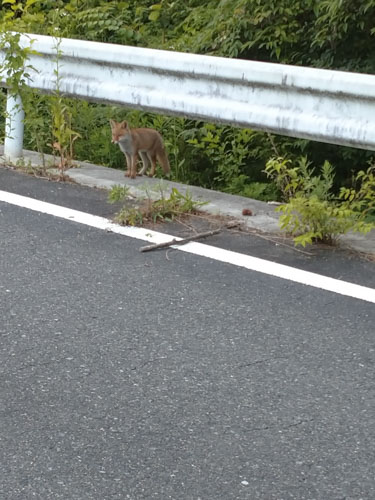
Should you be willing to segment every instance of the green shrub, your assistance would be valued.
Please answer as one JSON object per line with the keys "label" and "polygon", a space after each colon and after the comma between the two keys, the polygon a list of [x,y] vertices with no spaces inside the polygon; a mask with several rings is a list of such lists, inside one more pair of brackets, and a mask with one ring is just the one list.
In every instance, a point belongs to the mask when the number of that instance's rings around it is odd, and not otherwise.
{"label": "green shrub", "polygon": [[373,213],[375,206],[375,167],[371,166],[366,172],[360,171],[354,179],[356,185],[351,188],[341,188],[339,195],[335,197],[331,190],[334,179],[333,167],[327,162],[323,165],[320,175],[314,175],[314,170],[309,167],[306,158],[301,158],[297,166],[293,166],[290,160],[280,158],[271,160],[267,163],[266,170],[267,174],[272,177],[281,190],[286,203],[274,209],[281,213],[280,220],[280,228],[293,235],[295,244],[305,245],[317,241],[332,244],[336,242],[339,236],[351,231],[358,232],[365,234],[375,227],[374,223],[369,220],[369,215]]}
{"label": "green shrub", "polygon": [[250,182],[248,175],[241,174],[238,176],[233,178],[232,180],[226,188],[224,188],[224,191],[229,193],[247,197],[258,200],[265,201],[274,201],[279,199],[280,195],[279,190],[274,182]]}

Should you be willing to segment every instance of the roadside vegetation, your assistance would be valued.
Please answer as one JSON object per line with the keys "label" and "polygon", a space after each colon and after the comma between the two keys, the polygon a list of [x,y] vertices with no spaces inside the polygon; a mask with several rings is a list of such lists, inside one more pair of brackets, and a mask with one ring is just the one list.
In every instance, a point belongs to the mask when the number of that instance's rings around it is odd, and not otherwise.
{"label": "roadside vegetation", "polygon": [[168,196],[161,180],[152,191],[146,187],[144,190],[144,196],[138,197],[135,203],[133,197],[129,195],[129,187],[116,185],[110,190],[108,198],[109,203],[123,202],[123,206],[116,215],[115,221],[123,225],[140,226],[147,223],[166,222],[192,214],[197,212],[206,202],[192,200],[191,192],[181,193],[177,188],[173,188]]}
{"label": "roadside vegetation", "polygon": [[[277,200],[286,202],[280,209],[284,228],[302,239],[295,241],[301,244],[309,240],[335,240],[336,230],[327,232],[333,236],[325,236],[323,231],[301,221],[316,211],[326,213],[329,225],[332,218],[331,207],[340,207],[339,219],[352,222],[350,229],[367,231],[373,216],[373,185],[369,180],[373,174],[374,152],[283,137],[255,131],[95,104],[65,98],[57,87],[53,96],[45,96],[29,91],[25,85],[27,51],[17,50],[17,36],[8,34],[10,30],[56,36],[56,79],[59,83],[59,38],[64,37],[221,56],[323,68],[375,73],[375,0],[198,0],[145,0],[123,1],[91,0],[0,0],[1,46],[9,46],[9,56],[3,69],[8,77],[8,87],[22,92],[26,110],[25,129],[25,148],[57,155],[62,175],[75,159],[120,169],[124,169],[124,158],[119,148],[110,142],[109,120],[128,120],[132,127],[151,127],[161,131],[169,153],[173,180],[268,201]],[[292,169],[300,179],[286,200],[285,183],[275,169],[283,163],[289,176]],[[5,91],[0,91],[0,109],[5,110]],[[319,197],[309,183],[313,179],[320,186]],[[4,113],[0,122],[0,134],[4,137]],[[320,177],[313,173],[324,164]],[[300,214],[299,223],[294,218],[296,213]],[[312,201],[319,200],[318,210]]]}
{"label": "roadside vegetation", "polygon": [[365,234],[375,227],[372,216],[375,209],[375,167],[371,166],[365,171],[359,171],[353,179],[351,188],[341,187],[337,195],[333,190],[335,176],[333,167],[326,161],[317,175],[304,156],[294,166],[290,160],[282,158],[275,158],[268,161],[264,172],[278,185],[284,203],[275,209],[281,213],[280,220],[280,227],[293,236],[295,244],[304,246],[316,242],[323,242],[327,244],[335,244],[340,236],[350,231],[359,232]]}

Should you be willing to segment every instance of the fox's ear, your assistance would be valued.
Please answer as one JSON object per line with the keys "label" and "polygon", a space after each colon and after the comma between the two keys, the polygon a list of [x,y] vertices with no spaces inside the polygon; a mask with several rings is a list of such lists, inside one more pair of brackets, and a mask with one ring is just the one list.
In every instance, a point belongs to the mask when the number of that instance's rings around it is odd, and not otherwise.
{"label": "fox's ear", "polygon": [[125,128],[125,129],[129,128],[128,122],[124,120],[124,122],[123,120],[120,124],[121,128]]}
{"label": "fox's ear", "polygon": [[116,122],[112,119],[109,120],[111,128],[114,128],[116,124]]}

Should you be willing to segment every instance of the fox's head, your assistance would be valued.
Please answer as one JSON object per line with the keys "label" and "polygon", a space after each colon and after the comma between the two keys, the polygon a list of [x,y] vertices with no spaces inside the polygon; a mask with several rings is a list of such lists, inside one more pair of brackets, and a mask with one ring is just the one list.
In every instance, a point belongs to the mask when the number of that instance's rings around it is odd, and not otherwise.
{"label": "fox's head", "polygon": [[127,122],[128,121],[117,122],[113,120],[110,120],[110,124],[112,132],[112,143],[118,144],[119,141],[121,141],[122,137],[126,135],[129,131],[129,126]]}

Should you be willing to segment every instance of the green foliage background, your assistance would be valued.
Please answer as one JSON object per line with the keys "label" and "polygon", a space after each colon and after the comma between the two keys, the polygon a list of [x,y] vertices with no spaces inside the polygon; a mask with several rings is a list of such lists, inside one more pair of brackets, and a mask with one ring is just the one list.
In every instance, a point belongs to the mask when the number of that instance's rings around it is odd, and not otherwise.
{"label": "green foliage background", "polygon": [[[12,12],[17,12],[11,21],[11,29],[25,32],[187,52],[369,73],[375,73],[375,0],[205,0],[140,0],[118,1],[96,0],[28,0],[28,8],[23,10],[27,0],[10,0],[1,2],[0,21],[1,25]],[[327,160],[336,167],[335,189],[349,184],[354,173],[364,168],[372,157],[371,152],[282,137],[241,129],[93,104],[76,100],[67,100],[72,119],[72,127],[80,136],[75,145],[75,158],[122,169],[124,162],[122,152],[110,143],[109,119],[127,119],[133,127],[146,126],[157,128],[163,134],[170,155],[173,177],[180,181],[266,199],[275,198],[278,194],[263,172],[266,162],[273,156],[285,156],[292,159],[307,156],[313,165],[320,165]],[[51,112],[47,96],[35,96],[33,121],[26,129],[25,147],[51,152]],[[4,107],[4,92],[0,96],[0,106]],[[0,125],[3,134],[3,121]]]}

